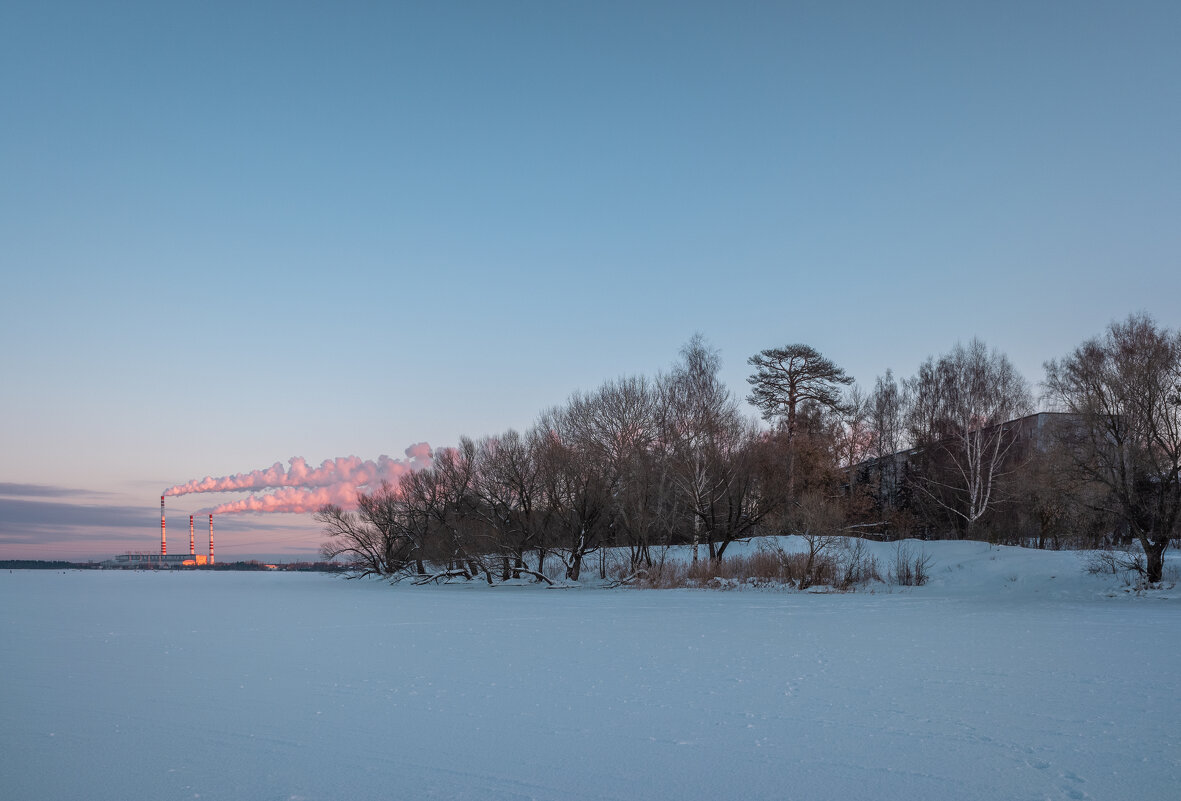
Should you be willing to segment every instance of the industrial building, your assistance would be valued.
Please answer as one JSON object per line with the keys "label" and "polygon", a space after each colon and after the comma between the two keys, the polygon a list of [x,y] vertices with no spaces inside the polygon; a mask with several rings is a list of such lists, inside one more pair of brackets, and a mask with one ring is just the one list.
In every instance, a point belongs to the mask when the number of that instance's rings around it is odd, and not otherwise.
{"label": "industrial building", "polygon": [[205,554],[166,554],[144,553],[120,554],[99,563],[101,568],[128,569],[166,569],[201,566],[209,563]]}

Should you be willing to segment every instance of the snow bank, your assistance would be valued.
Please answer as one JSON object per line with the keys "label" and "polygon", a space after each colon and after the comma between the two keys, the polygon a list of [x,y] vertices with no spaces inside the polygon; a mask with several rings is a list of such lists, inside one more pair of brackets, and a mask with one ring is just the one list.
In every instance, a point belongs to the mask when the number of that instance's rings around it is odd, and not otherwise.
{"label": "snow bank", "polygon": [[[930,581],[922,587],[900,587],[887,581],[869,583],[858,588],[858,592],[902,592],[928,598],[1024,599],[1085,600],[1098,598],[1129,597],[1181,601],[1181,553],[1176,548],[1166,552],[1166,579],[1160,588],[1139,592],[1131,575],[1088,575],[1085,568],[1091,552],[1038,550],[1009,546],[999,546],[977,541],[931,541],[909,540],[887,543],[862,540],[861,544],[867,554],[876,559],[882,576],[886,578],[900,548],[909,551],[911,558],[921,555],[929,556]],[[806,553],[809,547],[801,536],[755,538],[732,543],[725,552],[725,559],[748,556],[762,549],[778,547],[786,553]],[[691,560],[691,548],[670,548],[663,556],[666,561],[684,563]],[[836,542],[827,553],[838,554],[855,540],[835,537]],[[612,557],[620,564],[626,561],[626,553],[620,552]],[[701,560],[708,557],[707,549],[703,545],[698,553]],[[828,588],[818,587],[814,591],[825,592]]]}
{"label": "snow bank", "polygon": [[471,585],[415,588],[311,574],[235,573],[16,572],[0,574],[0,669],[5,677],[0,716],[0,795],[7,799],[385,799],[394,798],[559,799],[828,798],[925,799],[1166,798],[1181,785],[1180,611],[1175,598],[1126,596],[1115,580],[1083,575],[1076,554],[999,549],[976,543],[928,543],[934,577],[926,588],[819,596],[801,593],[548,589]]}

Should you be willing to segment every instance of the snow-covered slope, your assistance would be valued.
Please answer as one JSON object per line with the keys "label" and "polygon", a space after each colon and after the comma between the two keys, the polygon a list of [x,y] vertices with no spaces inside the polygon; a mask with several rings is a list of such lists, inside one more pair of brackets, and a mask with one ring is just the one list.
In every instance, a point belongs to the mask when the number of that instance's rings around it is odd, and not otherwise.
{"label": "snow-covered slope", "polygon": [[[883,576],[894,562],[900,548],[914,556],[924,554],[930,557],[930,581],[923,587],[896,588],[883,584],[871,584],[860,591],[902,591],[924,597],[959,598],[994,601],[1019,598],[1026,599],[1084,600],[1102,597],[1130,596],[1181,601],[1181,587],[1177,586],[1181,555],[1174,549],[1166,554],[1167,577],[1160,588],[1138,593],[1131,575],[1089,575],[1085,568],[1091,552],[1069,551],[1047,551],[969,541],[933,541],[906,540],[898,543],[863,542],[863,547],[877,559]],[[745,554],[766,546],[764,540],[755,539],[734,545],[727,553]],[[777,538],[786,552],[807,550],[800,537]]]}
{"label": "snow-covered slope", "polygon": [[[573,589],[462,586],[414,588],[307,574],[32,572],[0,573],[0,797],[7,799],[640,799],[1073,799],[1172,798],[1181,784],[1181,610],[1175,590],[1124,594],[1120,580],[1084,575],[1077,555],[992,547],[978,543],[926,543],[934,578],[922,588],[877,587],[851,594]],[[884,561],[894,546],[874,545]]]}

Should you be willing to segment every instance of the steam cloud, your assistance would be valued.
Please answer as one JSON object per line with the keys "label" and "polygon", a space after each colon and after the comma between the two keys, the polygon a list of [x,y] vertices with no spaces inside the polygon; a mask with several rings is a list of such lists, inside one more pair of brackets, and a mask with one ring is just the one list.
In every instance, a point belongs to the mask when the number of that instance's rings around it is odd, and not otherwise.
{"label": "steam cloud", "polygon": [[242,491],[257,492],[244,499],[221,504],[209,511],[213,514],[248,512],[274,512],[305,513],[314,511],[326,503],[349,507],[355,505],[358,490],[379,485],[383,481],[395,482],[404,473],[430,467],[433,458],[430,445],[424,442],[405,448],[406,459],[397,459],[384,455],[375,460],[363,460],[356,456],[340,457],[322,462],[320,466],[313,468],[301,457],[290,458],[286,469],[279,461],[269,468],[216,478],[207,477],[171,487],[164,491],[165,497],[201,493]]}

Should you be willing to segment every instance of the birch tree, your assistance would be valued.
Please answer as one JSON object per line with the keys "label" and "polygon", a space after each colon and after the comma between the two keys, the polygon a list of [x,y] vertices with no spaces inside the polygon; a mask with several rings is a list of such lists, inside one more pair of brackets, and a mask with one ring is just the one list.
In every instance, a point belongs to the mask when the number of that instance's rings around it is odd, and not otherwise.
{"label": "birch tree", "polygon": [[1028,386],[1006,356],[994,349],[990,351],[983,342],[975,338],[966,346],[959,344],[936,362],[928,361],[908,386],[911,396],[911,424],[916,443],[922,444],[927,459],[915,482],[923,495],[968,529],[978,522],[997,501],[998,480],[1006,469],[1006,460],[1017,439],[1005,423],[1030,412],[1032,401]]}
{"label": "birch tree", "polygon": [[663,415],[660,439],[664,447],[675,484],[693,518],[692,559],[698,561],[705,517],[704,513],[725,493],[730,479],[721,458],[726,449],[720,443],[741,424],[736,400],[718,377],[721,367],[720,355],[698,333],[682,348],[681,358],[670,373],[659,380]]}

